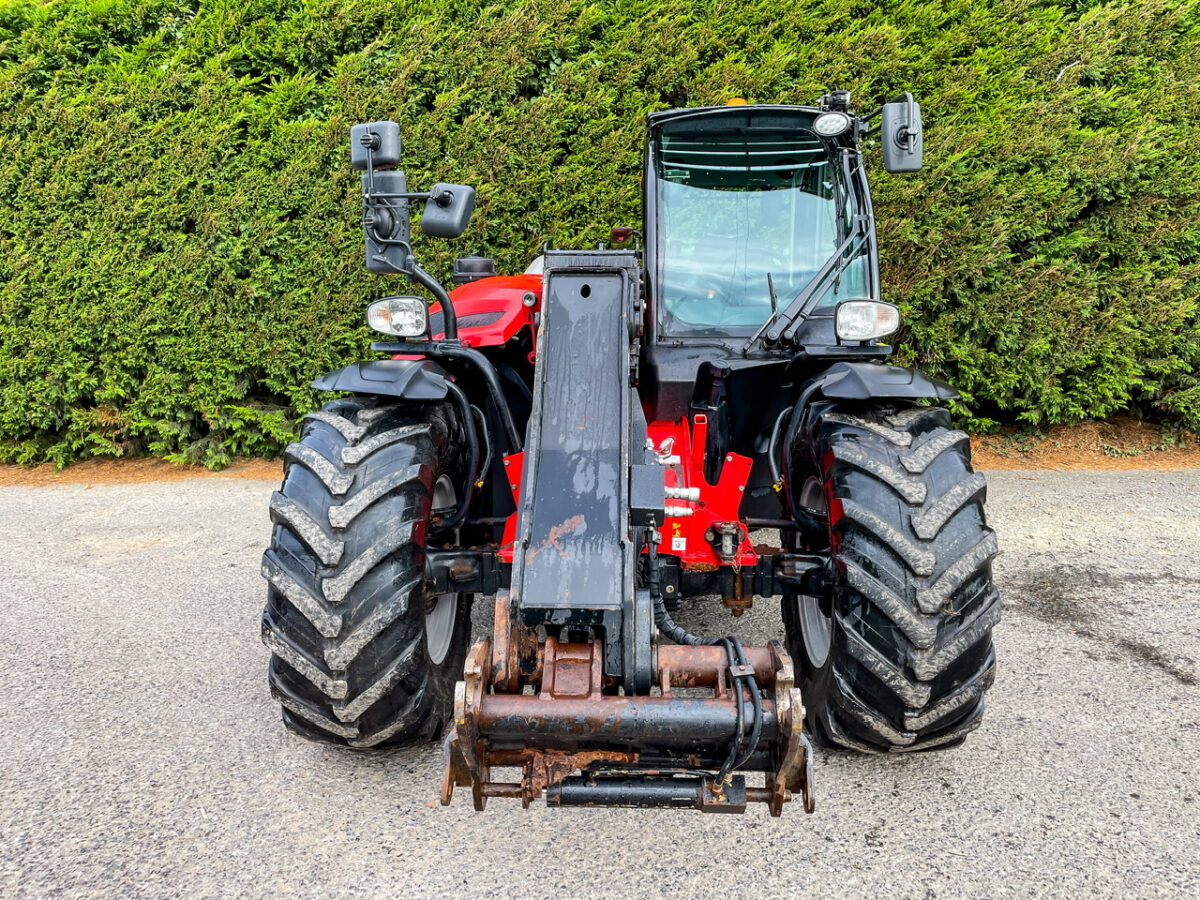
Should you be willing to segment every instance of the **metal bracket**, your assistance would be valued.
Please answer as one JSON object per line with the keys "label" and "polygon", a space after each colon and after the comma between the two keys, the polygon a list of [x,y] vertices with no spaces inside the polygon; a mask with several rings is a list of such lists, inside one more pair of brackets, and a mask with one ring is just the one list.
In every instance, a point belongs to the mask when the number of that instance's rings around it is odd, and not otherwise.
{"label": "metal bracket", "polygon": [[426,554],[426,580],[429,585],[429,594],[436,595],[446,593],[472,593],[490,596],[507,587],[509,582],[509,566],[500,562],[495,553],[484,551],[458,550],[429,550]]}
{"label": "metal bracket", "polygon": [[812,813],[816,807],[812,787],[813,782],[811,745],[803,732],[805,712],[799,690],[794,687],[794,670],[790,657],[776,640],[768,644],[776,659],[775,697],[779,720],[781,736],[786,736],[785,750],[775,771],[766,777],[769,794],[768,806],[772,817],[781,817],[783,804],[791,800],[794,792],[800,791],[805,812]]}
{"label": "metal bracket", "polygon": [[442,805],[450,805],[455,786],[471,787],[475,810],[484,811],[487,797],[483,789],[490,776],[485,751],[476,726],[476,715],[485,694],[491,666],[491,641],[485,638],[475,644],[468,655],[464,670],[464,680],[455,684],[454,727],[444,742],[444,771],[440,797]]}

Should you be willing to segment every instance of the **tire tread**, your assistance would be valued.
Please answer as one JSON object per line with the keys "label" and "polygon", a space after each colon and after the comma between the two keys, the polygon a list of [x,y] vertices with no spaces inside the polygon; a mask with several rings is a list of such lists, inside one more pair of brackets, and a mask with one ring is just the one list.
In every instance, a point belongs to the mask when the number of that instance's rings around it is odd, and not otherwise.
{"label": "tire tread", "polygon": [[[1001,617],[1000,595],[991,584],[991,565],[999,546],[985,519],[986,480],[970,467],[968,435],[952,428],[946,410],[930,407],[862,403],[818,408],[809,421],[805,447],[796,450],[825,481],[830,501],[835,573],[832,657],[823,667],[812,668],[798,649],[808,686],[805,696],[811,730],[835,746],[867,752],[912,752],[957,744],[980,724],[986,694],[996,673],[990,633]],[[794,636],[800,617],[788,616],[789,641],[802,648],[804,636]]]}
{"label": "tire tread", "polygon": [[415,408],[384,399],[376,401],[339,399],[306,416],[301,438],[286,449],[283,487],[270,500],[273,539],[263,558],[263,573],[270,587],[262,625],[263,643],[273,652],[269,672],[270,691],[281,706],[286,727],[305,737],[356,747],[396,746],[426,739],[441,725],[444,708],[425,649],[424,547],[437,471],[454,453],[455,432],[448,407],[437,403]]}

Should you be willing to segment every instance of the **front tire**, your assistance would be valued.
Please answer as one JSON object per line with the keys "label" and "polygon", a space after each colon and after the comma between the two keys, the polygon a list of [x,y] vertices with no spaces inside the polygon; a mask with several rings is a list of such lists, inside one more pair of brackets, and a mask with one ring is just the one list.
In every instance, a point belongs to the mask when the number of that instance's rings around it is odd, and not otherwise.
{"label": "front tire", "polygon": [[990,633],[1000,617],[1000,600],[991,578],[991,561],[997,552],[996,538],[984,518],[985,481],[970,467],[968,435],[950,428],[949,414],[943,409],[889,405],[824,406],[813,412],[802,445],[793,449],[793,471],[800,476],[795,495],[800,519],[799,543],[806,549],[830,553],[834,584],[826,597],[784,597],[784,617],[812,733],[824,745],[869,752],[926,750],[954,746],[981,723],[985,693],[993,680],[996,660]]}
{"label": "front tire", "polygon": [[273,651],[268,673],[271,692],[282,706],[285,726],[306,738],[360,748],[401,746],[435,737],[448,716],[455,682],[460,676],[469,636],[471,595],[428,596],[425,583],[425,552],[435,508],[453,505],[461,456],[458,431],[449,406],[416,406],[348,399],[333,401],[307,418],[300,440],[286,448],[283,488],[272,496],[270,509],[275,528],[261,569],[270,586],[262,623],[263,642]]}

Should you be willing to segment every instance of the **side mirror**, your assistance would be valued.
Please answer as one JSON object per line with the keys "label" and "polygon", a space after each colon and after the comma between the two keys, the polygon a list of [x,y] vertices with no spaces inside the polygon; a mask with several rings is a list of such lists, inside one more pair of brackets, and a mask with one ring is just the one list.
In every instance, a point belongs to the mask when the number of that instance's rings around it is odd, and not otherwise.
{"label": "side mirror", "polygon": [[356,125],[351,128],[350,154],[352,167],[363,172],[361,179],[363,200],[362,217],[367,271],[383,274],[404,273],[409,271],[409,242],[411,237],[410,204],[406,197],[407,187],[405,174],[397,168],[401,155],[400,129],[396,122],[382,121]]}
{"label": "side mirror", "polygon": [[917,172],[922,168],[923,152],[923,134],[920,106],[907,92],[902,98],[886,103],[881,110],[881,132],[884,166],[889,173]]}
{"label": "side mirror", "polygon": [[398,166],[400,162],[401,150],[400,130],[397,122],[387,121],[381,121],[356,125],[351,128],[351,164],[354,169],[359,170],[377,169]]}
{"label": "side mirror", "polygon": [[430,200],[426,203],[420,224],[421,232],[427,235],[446,238],[455,238],[461,235],[466,228],[475,206],[475,189],[465,185],[439,183],[434,185],[430,192]]}

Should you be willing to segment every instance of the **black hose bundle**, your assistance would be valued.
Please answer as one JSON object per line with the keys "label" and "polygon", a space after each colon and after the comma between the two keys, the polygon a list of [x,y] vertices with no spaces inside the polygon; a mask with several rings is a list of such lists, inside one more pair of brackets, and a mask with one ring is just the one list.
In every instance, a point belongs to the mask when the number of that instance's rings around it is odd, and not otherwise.
{"label": "black hose bundle", "polygon": [[[714,638],[693,635],[673,620],[666,608],[661,589],[661,579],[657,550],[658,534],[653,523],[648,530],[646,562],[647,586],[654,605],[655,622],[660,633],[677,644],[695,646],[723,646],[728,658],[735,702],[736,718],[735,734],[727,757],[716,776],[717,783],[726,783],[733,772],[745,764],[757,747],[761,735],[763,714],[761,692],[740,640],[736,637]],[[749,741],[745,743],[746,700],[745,695],[748,691],[750,698],[751,725]]]}

